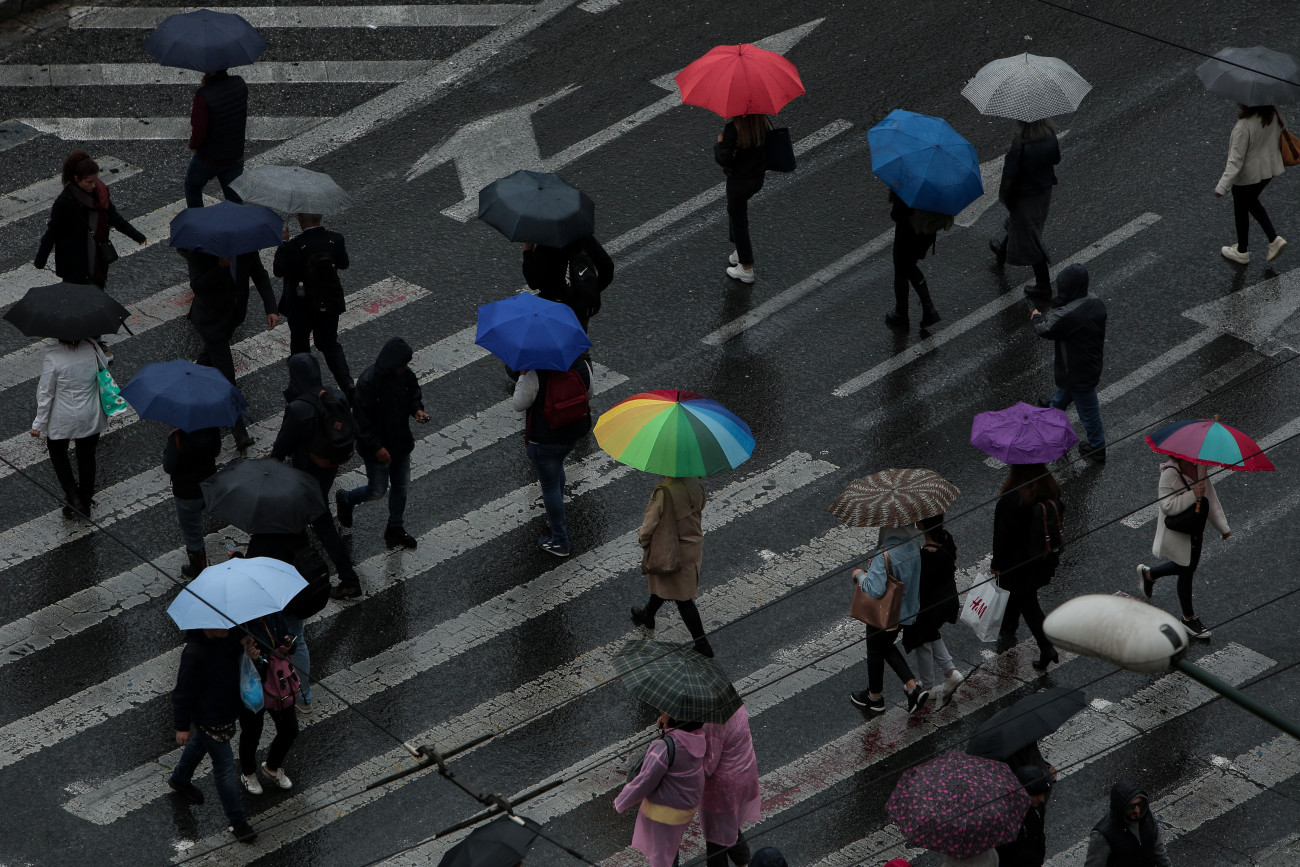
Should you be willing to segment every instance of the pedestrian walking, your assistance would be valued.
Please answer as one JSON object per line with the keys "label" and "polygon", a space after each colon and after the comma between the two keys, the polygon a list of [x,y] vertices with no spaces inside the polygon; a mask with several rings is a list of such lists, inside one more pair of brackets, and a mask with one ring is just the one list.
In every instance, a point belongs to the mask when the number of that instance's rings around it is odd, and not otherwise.
{"label": "pedestrian walking", "polygon": [[563,303],[572,308],[585,332],[589,329],[589,322],[600,310],[603,291],[612,283],[615,271],[613,260],[593,235],[586,235],[561,248],[525,242],[523,246],[522,270],[527,285],[543,299]]}
{"label": "pedestrian walking", "polygon": [[364,502],[378,499],[389,493],[389,511],[384,540],[391,547],[417,548],[417,540],[404,529],[404,516],[411,471],[411,458],[415,443],[408,422],[412,417],[420,424],[427,424],[430,417],[424,409],[419,381],[409,367],[413,354],[411,347],[401,337],[393,337],[381,349],[375,363],[362,372],[353,393],[352,410],[357,426],[356,446],[366,466],[367,483],[349,491],[338,490],[334,495],[339,523],[345,528],[352,528],[354,508]]}
{"label": "pedestrian walking", "polygon": [[200,486],[201,482],[214,474],[221,446],[221,434],[219,428],[203,428],[189,432],[176,428],[169,433],[164,447],[162,465],[171,478],[174,503],[188,561],[181,571],[183,577],[193,579],[208,565],[203,521],[204,499]]}
{"label": "pedestrian walking", "polygon": [[[310,585],[318,574],[328,581],[328,569],[318,555],[310,546],[310,541],[305,531],[300,533],[255,533],[250,535],[244,556],[251,558],[258,557],[269,557],[293,565]],[[300,712],[311,713],[313,709],[310,676],[311,667],[310,654],[305,634],[305,620],[283,609],[279,614],[293,639],[290,645],[289,659],[296,671],[300,674],[301,687],[296,706]]]}
{"label": "pedestrian walking", "polygon": [[1166,523],[1168,517],[1194,510],[1202,512],[1206,523],[1213,526],[1226,541],[1232,534],[1212,481],[1203,475],[1203,468],[1182,458],[1169,458],[1160,465],[1158,490],[1160,514],[1152,549],[1153,555],[1166,558],[1166,562],[1153,567],[1138,564],[1139,588],[1144,598],[1151,600],[1157,579],[1178,575],[1177,591],[1183,618],[1183,625],[1193,637],[1208,640],[1211,634],[1195,613],[1193,602],[1193,580],[1201,556],[1204,538],[1203,531],[1190,534],[1171,529]]}
{"label": "pedestrian walking", "polygon": [[[672,720],[661,714],[660,726],[665,732],[648,747],[638,772],[623,788],[615,800],[614,807],[619,814],[636,805],[638,812],[631,846],[646,855],[651,867],[671,867],[675,864],[683,835],[696,813],[702,800],[705,783],[704,765],[708,746],[702,723]],[[674,741],[671,751],[667,743],[668,738]]]}
{"label": "pedestrian walking", "polygon": [[337,386],[350,398],[354,385],[344,350],[338,340],[339,317],[345,310],[345,300],[338,272],[347,269],[350,264],[343,235],[323,229],[321,215],[301,213],[296,216],[302,233],[291,241],[286,227],[284,244],[276,250],[272,272],[284,282],[278,310],[289,319],[291,354],[309,353],[313,337],[316,347],[322,354]]}
{"label": "pedestrian walking", "polygon": [[[901,626],[912,625],[919,609],[920,577],[920,547],[912,530],[902,527],[882,527],[879,533],[876,553],[871,559],[867,570],[855,569],[851,575],[862,591],[876,599],[883,598],[888,588],[888,575],[903,583],[903,597],[899,621]],[[887,709],[882,695],[884,666],[887,662],[905,687],[908,713],[915,713],[924,706],[930,694],[914,677],[903,654],[895,644],[900,628],[882,629],[866,624],[866,639],[868,678],[868,689],[851,693],[853,704],[881,714]]]}
{"label": "pedestrian walking", "polygon": [[540,370],[521,371],[514,387],[512,405],[515,411],[525,413],[524,435],[527,454],[538,476],[549,532],[539,540],[540,549],[563,559],[571,554],[571,543],[567,525],[563,496],[565,482],[564,461],[578,440],[587,435],[592,427],[589,400],[593,372],[587,361],[578,357],[566,371]]}
{"label": "pedestrian walking", "polygon": [[168,780],[168,786],[194,804],[202,804],[205,796],[191,780],[204,755],[211,756],[214,782],[232,833],[242,842],[252,843],[257,834],[248,822],[236,780],[235,761],[230,741],[234,734],[241,704],[239,689],[239,662],[243,649],[240,638],[224,629],[188,630],[172,698],[176,742],[185,749]]}
{"label": "pedestrian walking", "polygon": [[919,609],[912,624],[903,629],[903,647],[906,652],[915,653],[918,682],[938,701],[941,696],[950,696],[965,677],[956,666],[940,632],[943,623],[956,623],[960,614],[960,604],[955,579],[957,549],[953,537],[943,526],[945,516],[941,513],[919,521],[916,527],[925,533],[920,550]]}
{"label": "pedestrian walking", "polygon": [[1118,867],[1122,865],[1137,867],[1173,867],[1160,834],[1159,826],[1151,812],[1147,794],[1134,782],[1122,780],[1115,783],[1111,790],[1109,814],[1096,825],[1090,835],[1084,867]]}
{"label": "pedestrian walking", "polygon": [[248,88],[243,78],[223,70],[205,73],[192,101],[190,149],[192,156],[184,181],[184,189],[187,207],[203,207],[203,189],[210,180],[217,179],[226,200],[242,204],[242,198],[229,186],[243,172],[248,110]]}
{"label": "pedestrian walking", "polygon": [[63,189],[54,200],[46,230],[39,244],[33,266],[44,269],[52,251],[55,258],[55,273],[65,282],[105,287],[109,265],[119,257],[109,238],[109,229],[115,229],[140,244],[145,243],[146,237],[121,216],[111,201],[109,187],[99,179],[100,167],[85,150],[71,152],[64,160],[62,172]]}
{"label": "pedestrian walking", "polygon": [[[292,788],[292,781],[284,771],[284,761],[299,732],[297,716],[294,707],[275,709],[264,707],[255,713],[241,702],[239,709],[239,757],[242,787],[251,795],[262,795],[263,789],[258,777],[259,772],[280,789],[287,790]],[[262,680],[266,681],[270,665],[261,646],[271,648],[282,657],[289,658],[297,638],[283,615],[275,613],[244,625],[246,633],[242,641],[244,651],[256,667]],[[276,733],[268,748],[265,761],[257,764],[256,755],[267,714],[274,723]]]}
{"label": "pedestrian walking", "polygon": [[1239,114],[1231,133],[1229,153],[1224,171],[1214,191],[1215,197],[1221,197],[1231,191],[1237,240],[1236,245],[1224,245],[1220,251],[1225,258],[1243,265],[1249,263],[1249,221],[1253,216],[1268,241],[1266,259],[1269,263],[1282,253],[1287,243],[1277,232],[1260,199],[1261,195],[1271,180],[1285,172],[1279,144],[1283,122],[1275,105],[1249,106],[1238,104]]}
{"label": "pedestrian walking", "polygon": [[[286,405],[280,428],[269,457],[279,460],[290,459],[293,467],[306,472],[316,479],[326,502],[340,466],[351,456],[355,441],[355,424],[342,395],[325,389],[322,385],[319,364],[310,353],[291,355],[287,362],[290,381],[285,393]],[[330,591],[336,600],[362,596],[360,580],[331,514],[327,511],[312,521],[311,527],[333,563],[341,583]]]}
{"label": "pedestrian walking", "polygon": [[[49,341],[45,352],[37,392],[37,411],[30,430],[31,437],[45,436],[51,464],[65,497],[62,513],[65,518],[90,517],[95,487],[96,465],[95,454],[99,436],[107,428],[107,418],[101,404],[97,375],[101,367],[107,367],[108,360],[95,340],[86,339],[73,342]],[[77,472],[74,476],[68,449],[74,442],[76,447]]]}
{"label": "pedestrian walking", "polygon": [[726,275],[745,284],[753,284],[755,280],[754,257],[749,227],[748,202],[763,186],[767,165],[765,140],[773,125],[766,114],[747,114],[731,118],[717,138],[714,148],[714,157],[726,176],[726,196],[729,225],[729,239],[734,245]]}
{"label": "pedestrian walking", "polygon": [[891,190],[888,195],[895,228],[892,250],[894,270],[893,284],[895,301],[895,308],[884,316],[887,326],[905,330],[911,326],[908,312],[909,300],[909,286],[915,290],[922,307],[922,315],[919,327],[923,330],[940,321],[941,317],[932,301],[927,281],[918,264],[928,252],[936,248],[938,231],[951,227],[954,223],[952,216],[910,207]]}
{"label": "pedestrian walking", "polygon": [[761,798],[757,765],[747,709],[743,705],[723,724],[708,723],[704,728],[708,746],[705,763],[705,782],[700,815],[702,832],[706,842],[707,867],[726,867],[728,859],[736,867],[743,867],[751,862],[750,851],[742,831],[744,825],[761,821]]}
{"label": "pedestrian walking", "polygon": [[657,610],[668,600],[674,601],[699,653],[711,659],[714,654],[707,638],[695,600],[698,594],[703,545],[702,513],[707,497],[701,480],[690,477],[665,477],[655,488],[647,505],[638,534],[638,541],[643,551],[641,568],[648,581],[649,598],[644,607],[632,607],[631,618],[635,624],[654,631]]}
{"label": "pedestrian walking", "polygon": [[1045,819],[1046,802],[1051,789],[1052,780],[1040,767],[1023,766],[1012,769],[1030,797],[1031,804],[1027,811],[1016,840],[996,847],[999,867],[1042,867],[1046,857]]}
{"label": "pedestrian walking", "polygon": [[1050,206],[1052,189],[1057,183],[1054,167],[1060,163],[1060,150],[1056,127],[1050,118],[1029,122],[1016,120],[1012,144],[1004,159],[998,198],[1010,212],[1004,224],[1004,236],[1000,242],[988,242],[995,257],[995,266],[1000,269],[1006,264],[1032,267],[1035,283],[1025,288],[1025,295],[1045,301],[1051,297],[1050,256],[1042,236]]}
{"label": "pedestrian walking", "polygon": [[1057,279],[1057,294],[1048,313],[1044,314],[1035,308],[1031,313],[1031,322],[1038,336],[1055,342],[1054,380],[1058,390],[1047,405],[1064,410],[1075,403],[1087,436],[1087,442],[1079,445],[1079,455],[1104,464],[1106,439],[1096,390],[1102,372],[1107,310],[1105,303],[1099,298],[1088,293],[1089,277],[1087,269],[1081,264],[1072,264],[1061,271]]}
{"label": "pedestrian walking", "polygon": [[1043,627],[1045,616],[1038,599],[1038,590],[1049,583],[1057,568],[1062,540],[1062,506],[1058,483],[1044,464],[1012,464],[1008,473],[995,508],[992,558],[989,566],[999,585],[1009,595],[999,635],[1000,642],[1005,646],[1014,644],[1019,623],[1022,615],[1039,648],[1041,656],[1031,664],[1038,670],[1045,670],[1051,662],[1059,662],[1059,655],[1047,637]]}

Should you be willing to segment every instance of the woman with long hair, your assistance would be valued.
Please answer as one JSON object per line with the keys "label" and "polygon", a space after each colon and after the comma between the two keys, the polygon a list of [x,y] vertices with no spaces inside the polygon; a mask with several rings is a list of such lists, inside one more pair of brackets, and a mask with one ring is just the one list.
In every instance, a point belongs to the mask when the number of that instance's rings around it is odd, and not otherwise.
{"label": "woman with long hair", "polygon": [[[47,347],[38,386],[37,413],[30,429],[31,437],[46,436],[51,465],[65,496],[64,517],[89,516],[95,486],[96,464],[95,453],[100,433],[108,426],[101,404],[97,376],[100,366],[108,363],[96,341],[87,339],[73,342],[51,341]],[[74,476],[68,449],[75,442],[78,471]]]}
{"label": "woman with long hair", "polygon": [[1248,264],[1251,258],[1248,251],[1249,219],[1253,217],[1263,231],[1268,242],[1266,261],[1273,261],[1285,248],[1287,241],[1278,235],[1270,218],[1260,201],[1260,196],[1271,179],[1282,174],[1284,170],[1279,144],[1282,124],[1276,106],[1245,106],[1239,104],[1239,115],[1231,134],[1229,155],[1225,169],[1214,191],[1215,197],[1222,197],[1231,189],[1237,238],[1236,246],[1226,245],[1221,248],[1223,257],[1240,264]]}
{"label": "woman with long hair", "polygon": [[1031,122],[1015,121],[1015,132],[1010,149],[1005,157],[999,197],[1009,212],[1001,242],[989,241],[998,269],[1005,264],[1032,267],[1035,278],[1034,286],[1026,288],[1026,294],[1043,299],[1051,297],[1050,258],[1042,236],[1051,201],[1052,187],[1058,183],[1053,167],[1060,163],[1060,149],[1055,125],[1049,118]]}
{"label": "woman with long hair", "polygon": [[729,258],[728,276],[746,284],[754,283],[754,256],[749,230],[747,203],[763,186],[766,169],[766,137],[772,126],[769,118],[763,114],[751,114],[733,117],[718,136],[714,149],[715,160],[722,168],[727,177],[726,184],[727,211],[729,220],[729,237],[736,247]]}
{"label": "woman with long hair", "polygon": [[35,267],[44,269],[52,250],[55,257],[55,272],[64,282],[105,286],[109,264],[117,256],[109,241],[109,229],[113,228],[143,245],[146,237],[120,215],[111,202],[108,187],[99,178],[100,166],[84,151],[75,151],[65,158],[62,173],[64,188],[52,205],[50,220],[40,243],[34,262]]}
{"label": "woman with long hair", "polygon": [[1002,642],[1013,643],[1021,615],[1038,643],[1040,657],[1032,663],[1037,670],[1045,670],[1051,662],[1059,662],[1059,656],[1042,629],[1045,616],[1037,596],[1039,588],[1046,586],[1054,575],[1059,555],[1062,507],[1059,486],[1045,464],[1011,465],[995,510],[991,571],[997,578],[999,587],[1010,594],[1000,633]]}

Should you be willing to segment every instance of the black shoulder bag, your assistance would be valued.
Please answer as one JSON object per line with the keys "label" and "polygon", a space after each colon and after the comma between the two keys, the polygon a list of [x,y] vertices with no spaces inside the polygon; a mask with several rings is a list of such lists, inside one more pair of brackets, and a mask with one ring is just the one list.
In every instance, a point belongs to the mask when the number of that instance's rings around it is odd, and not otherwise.
{"label": "black shoulder bag", "polygon": [[[1205,502],[1205,498],[1196,498],[1194,505],[1178,513],[1166,515],[1164,519],[1165,529],[1195,537],[1202,536],[1208,519],[1208,506]],[[1179,469],[1173,468],[1178,473],[1179,479],[1185,490],[1191,490]]]}

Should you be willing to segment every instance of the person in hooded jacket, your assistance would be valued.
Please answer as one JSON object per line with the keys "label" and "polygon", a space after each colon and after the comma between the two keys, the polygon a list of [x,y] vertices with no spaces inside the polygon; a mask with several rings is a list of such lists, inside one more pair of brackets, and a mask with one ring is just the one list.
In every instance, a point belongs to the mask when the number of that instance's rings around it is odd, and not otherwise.
{"label": "person in hooded jacket", "polygon": [[[703,544],[702,511],[708,498],[699,479],[665,477],[655,488],[647,505],[637,539],[644,552],[641,567],[648,582],[649,598],[645,606],[631,608],[631,618],[635,624],[654,631],[656,614],[665,601],[673,600],[694,641],[696,651],[711,659],[714,654],[707,638],[695,600],[698,593]],[[677,569],[664,572],[654,561],[661,549],[654,544],[662,526],[667,539],[660,536],[669,551],[676,551]]]}
{"label": "person in hooded jacket", "polygon": [[203,528],[204,500],[200,484],[216,472],[216,463],[221,447],[221,434],[219,428],[206,428],[188,432],[175,427],[168,435],[164,448],[162,466],[171,477],[174,502],[188,560],[181,570],[185,578],[195,578],[208,565]]}
{"label": "person in hooded jacket", "polygon": [[[599,312],[601,305],[601,294],[613,281],[615,270],[613,260],[594,236],[590,235],[578,239],[563,247],[554,247],[538,244],[524,243],[522,269],[526,284],[543,299],[563,303],[573,309],[584,331],[588,331],[589,321]],[[595,293],[581,298],[576,287],[594,284]],[[577,274],[576,270],[588,267],[594,268],[594,275]]]}
{"label": "person in hooded jacket", "polygon": [[203,207],[203,187],[213,178],[217,178],[226,200],[242,204],[242,199],[230,186],[243,172],[248,108],[248,88],[243,78],[223,70],[205,73],[192,101],[189,147],[193,155],[184,180],[184,189],[187,207]]}
{"label": "person in hooded jacket", "polygon": [[668,749],[663,739],[657,739],[648,747],[639,773],[624,786],[614,803],[615,810],[621,814],[634,805],[639,807],[631,846],[646,855],[651,867],[673,867],[684,833],[694,817],[703,798],[705,783],[705,761],[709,745],[701,722],[677,722],[662,714],[659,725],[676,744],[671,767],[667,759]]}
{"label": "person in hooded jacket", "polygon": [[1017,837],[1014,841],[996,847],[1000,867],[1043,867],[1046,856],[1045,819],[1046,802],[1052,785],[1052,777],[1040,767],[1022,766],[1012,769],[1030,797],[1030,806],[1027,810]]}
{"label": "person in hooded jacket", "polygon": [[743,867],[750,862],[750,852],[741,827],[761,820],[761,797],[758,771],[747,709],[743,705],[723,724],[706,723],[704,729],[708,743],[705,765],[705,784],[700,813],[701,829],[706,842],[707,867],[726,867],[728,859],[737,867]]}
{"label": "person in hooded jacket", "polygon": [[1051,310],[1045,315],[1035,308],[1031,313],[1031,322],[1038,336],[1055,341],[1054,377],[1058,389],[1048,405],[1064,410],[1075,404],[1087,435],[1087,442],[1079,445],[1080,455],[1104,464],[1106,440],[1096,389],[1102,372],[1107,310],[1105,303],[1099,298],[1088,294],[1089,278],[1087,269],[1082,264],[1072,264],[1061,271],[1057,278],[1057,295],[1053,300]]}
{"label": "person in hooded jacket", "polygon": [[1029,122],[1015,120],[1015,136],[1004,162],[999,198],[1009,212],[1002,241],[989,243],[994,254],[996,268],[1007,264],[1032,267],[1036,282],[1023,291],[1032,298],[1049,298],[1051,293],[1050,260],[1042,235],[1051,201],[1052,189],[1057,183],[1054,168],[1061,160],[1058,136],[1051,118]]}
{"label": "person in hooded jacket", "polygon": [[1134,781],[1122,780],[1115,783],[1111,789],[1109,814],[1096,825],[1089,837],[1084,867],[1172,867],[1172,862],[1161,839],[1159,826],[1151,812],[1147,794]]}
{"label": "person in hooded jacket", "polygon": [[414,444],[408,420],[413,418],[420,424],[427,424],[430,417],[424,409],[418,379],[408,366],[414,354],[408,343],[400,337],[393,337],[381,348],[375,363],[360,374],[353,392],[352,412],[357,424],[357,449],[365,464],[368,483],[348,491],[339,490],[334,494],[339,522],[345,529],[352,526],[354,508],[361,503],[381,498],[389,488],[389,513],[384,538],[387,545],[415,549],[418,541],[404,530],[404,513],[410,480],[411,460]]}
{"label": "person in hooded jacket", "polygon": [[52,250],[55,257],[55,272],[64,282],[105,286],[109,264],[104,257],[111,227],[143,245],[147,238],[120,215],[110,199],[109,188],[99,178],[100,167],[87,152],[78,150],[68,155],[63,164],[62,179],[64,187],[53,203],[47,228],[40,242],[34,262],[35,268],[44,269]]}

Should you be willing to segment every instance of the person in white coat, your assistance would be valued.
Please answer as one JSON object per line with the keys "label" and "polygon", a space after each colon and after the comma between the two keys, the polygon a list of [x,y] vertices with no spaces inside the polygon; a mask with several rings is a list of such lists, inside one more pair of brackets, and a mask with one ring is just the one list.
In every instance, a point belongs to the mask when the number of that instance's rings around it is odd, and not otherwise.
{"label": "person in white coat", "polygon": [[1273,261],[1286,246],[1286,240],[1278,235],[1259,197],[1271,179],[1282,174],[1284,170],[1279,144],[1281,129],[1280,117],[1274,106],[1239,106],[1239,117],[1232,131],[1229,154],[1225,170],[1214,191],[1215,197],[1222,197],[1231,190],[1238,244],[1221,247],[1223,257],[1240,264],[1247,264],[1251,260],[1248,250],[1249,218],[1254,216],[1268,240],[1267,261]]}
{"label": "person in white coat", "polygon": [[1144,598],[1152,598],[1156,579],[1178,575],[1178,595],[1183,615],[1183,625],[1193,637],[1209,640],[1210,634],[1195,613],[1192,600],[1193,578],[1201,555],[1203,536],[1176,532],[1165,525],[1165,516],[1178,514],[1196,506],[1207,509],[1206,522],[1221,533],[1223,539],[1228,539],[1232,534],[1212,481],[1203,475],[1204,468],[1182,458],[1170,458],[1161,464],[1158,490],[1160,511],[1152,551],[1154,555],[1167,558],[1168,562],[1154,567],[1138,564],[1139,588]]}
{"label": "person in white coat", "polygon": [[[37,394],[37,412],[30,431],[32,437],[46,436],[51,464],[65,495],[64,517],[80,516],[89,517],[95,482],[96,467],[95,452],[99,435],[107,427],[107,418],[101,407],[97,376],[100,365],[108,365],[103,351],[95,341],[87,339],[71,343],[60,341],[50,343],[46,349]],[[76,445],[77,471],[75,477],[69,457],[69,447],[74,441]]]}

